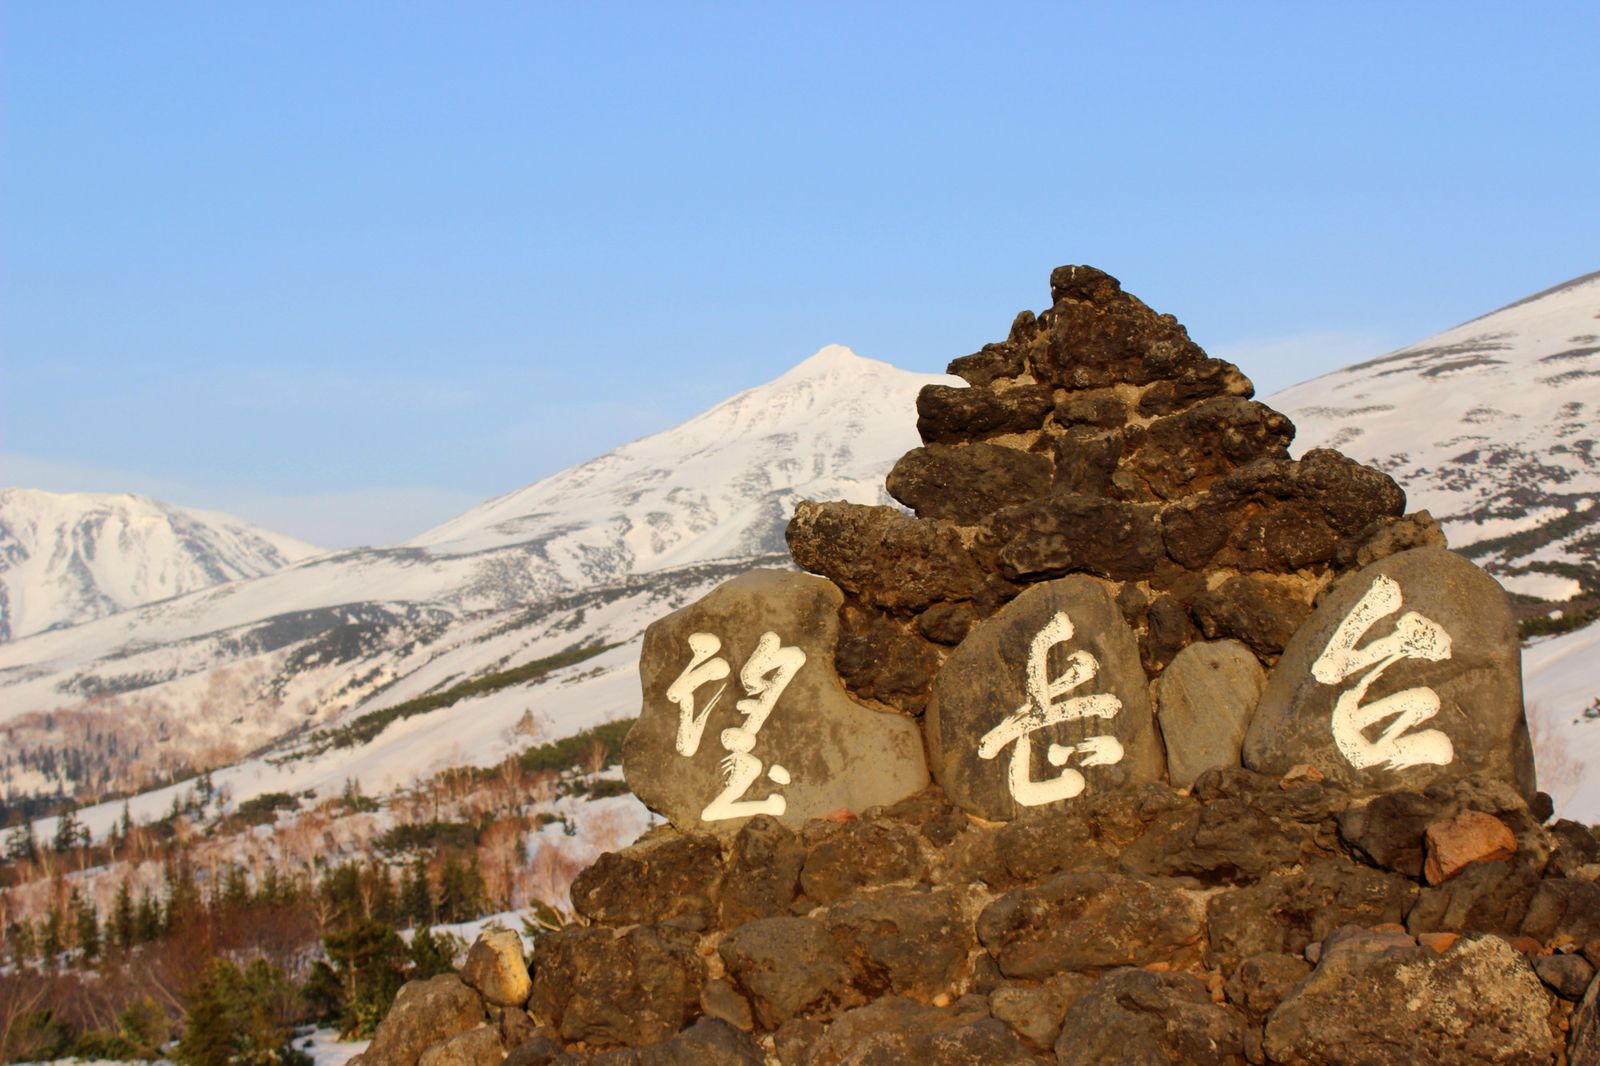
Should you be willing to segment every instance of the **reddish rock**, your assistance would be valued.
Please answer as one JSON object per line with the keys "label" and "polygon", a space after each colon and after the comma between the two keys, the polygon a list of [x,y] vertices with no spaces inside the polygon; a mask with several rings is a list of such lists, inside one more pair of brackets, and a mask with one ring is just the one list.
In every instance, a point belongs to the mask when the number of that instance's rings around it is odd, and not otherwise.
{"label": "reddish rock", "polygon": [[1450,819],[1429,825],[1425,833],[1426,856],[1424,866],[1424,874],[1429,884],[1439,884],[1455,876],[1471,863],[1507,859],[1516,853],[1516,838],[1503,822],[1491,815],[1469,810]]}

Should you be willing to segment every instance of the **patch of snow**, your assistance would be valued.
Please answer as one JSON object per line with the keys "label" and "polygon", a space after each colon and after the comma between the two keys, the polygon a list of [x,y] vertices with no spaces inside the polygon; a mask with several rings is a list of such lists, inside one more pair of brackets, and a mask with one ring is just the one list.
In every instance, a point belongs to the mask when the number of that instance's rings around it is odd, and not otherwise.
{"label": "patch of snow", "polygon": [[1566,601],[1578,595],[1584,590],[1581,583],[1574,579],[1550,573],[1534,572],[1499,576],[1498,580],[1507,591],[1550,601]]}

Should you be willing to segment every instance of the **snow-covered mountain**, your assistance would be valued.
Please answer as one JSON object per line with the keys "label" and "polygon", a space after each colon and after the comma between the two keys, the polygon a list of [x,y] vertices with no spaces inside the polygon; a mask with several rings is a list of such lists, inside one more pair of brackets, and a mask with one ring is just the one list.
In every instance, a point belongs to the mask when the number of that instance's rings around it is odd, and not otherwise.
{"label": "snow-covered mountain", "polygon": [[53,628],[70,626],[135,607],[228,582],[260,576],[319,553],[319,549],[289,537],[263,530],[230,515],[174,506],[134,494],[55,493],[21,488],[0,488],[0,642]]}
{"label": "snow-covered mountain", "polygon": [[1296,450],[1328,446],[1389,471],[1406,489],[1411,508],[1426,508],[1443,523],[1451,545],[1487,567],[1511,592],[1548,603],[1523,603],[1522,610],[1590,610],[1600,598],[1600,428],[1600,272],[1566,282],[1393,353],[1297,385],[1266,400],[1296,422]]}
{"label": "snow-covered mountain", "polygon": [[[120,789],[194,765],[227,763],[294,732],[380,708],[489,672],[510,669],[579,645],[633,641],[650,621],[759,558],[782,565],[783,528],[798,498],[885,502],[884,476],[897,457],[916,443],[914,395],[928,382],[954,379],[909,373],[831,345],[777,379],[734,396],[694,419],[483,505],[403,546],[327,553],[248,581],[236,582],[0,646],[0,794],[48,793],[63,784]],[[601,719],[636,713],[636,689],[617,705],[594,709]]]}

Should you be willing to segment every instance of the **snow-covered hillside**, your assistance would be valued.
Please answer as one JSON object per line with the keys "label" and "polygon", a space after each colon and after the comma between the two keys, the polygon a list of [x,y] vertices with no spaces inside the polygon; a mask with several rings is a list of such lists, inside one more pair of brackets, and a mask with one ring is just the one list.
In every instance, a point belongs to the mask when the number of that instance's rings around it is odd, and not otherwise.
{"label": "snow-covered hillside", "polygon": [[1296,450],[1330,446],[1388,471],[1403,485],[1413,509],[1426,508],[1443,523],[1451,544],[1491,570],[1514,593],[1566,606],[1555,610],[1589,609],[1600,596],[1600,429],[1600,272],[1561,284],[1394,353],[1314,379],[1274,395],[1266,401],[1289,416],[1298,427]]}
{"label": "snow-covered hillside", "polygon": [[[692,587],[783,546],[782,531],[799,498],[882,502],[884,474],[916,442],[914,397],[925,383],[952,379],[908,373],[831,345],[774,381],[739,394],[698,417],[482,506],[404,546],[329,553],[279,571],[0,646],[0,793],[47,792],[62,784],[121,788],[188,764],[229,762],[294,730],[377,708],[489,671],[507,669],[578,644],[630,640]],[[606,604],[632,599],[634,609],[604,627],[593,624]]]}
{"label": "snow-covered hillside", "polygon": [[228,582],[260,576],[319,553],[319,549],[286,536],[263,530],[229,515],[174,506],[133,494],[54,493],[20,488],[0,488],[0,641],[96,619],[119,611]]}

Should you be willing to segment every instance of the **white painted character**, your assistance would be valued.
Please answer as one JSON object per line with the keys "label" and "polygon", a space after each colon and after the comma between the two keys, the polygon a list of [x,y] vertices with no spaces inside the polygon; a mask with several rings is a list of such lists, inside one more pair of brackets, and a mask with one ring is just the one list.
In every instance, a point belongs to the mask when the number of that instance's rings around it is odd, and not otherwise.
{"label": "white painted character", "polygon": [[[1355,685],[1338,696],[1330,723],[1336,746],[1351,765],[1362,770],[1383,764],[1384,769],[1397,770],[1418,765],[1445,765],[1453,761],[1453,746],[1448,736],[1437,728],[1408,732],[1439,712],[1440,698],[1430,687],[1418,686],[1363,704],[1367,691],[1390,667],[1406,658],[1434,662],[1451,658],[1451,638],[1440,625],[1414,611],[1400,615],[1391,634],[1356,648],[1357,642],[1381,619],[1394,614],[1403,605],[1400,585],[1387,575],[1378,575],[1369,589],[1340,624],[1310,671],[1320,684],[1337,685],[1360,671],[1366,671]],[[1376,740],[1368,740],[1366,728],[1393,717]]]}
{"label": "white painted character", "polygon": [[695,714],[695,692],[705,684],[727,678],[731,672],[728,662],[717,654],[721,647],[721,641],[716,635],[705,633],[693,633],[687,638],[692,654],[690,663],[666,690],[666,699],[679,707],[679,723],[674,745],[680,755],[692,756],[697,752],[707,719],[726,689],[726,684],[720,686],[707,702],[699,714]]}
{"label": "white painted character", "polygon": [[[776,633],[769,631],[762,635],[740,672],[740,682],[751,698],[740,699],[735,706],[745,717],[743,725],[723,730],[719,738],[728,754],[720,763],[726,788],[700,813],[703,822],[767,814],[780,817],[786,810],[786,798],[775,792],[762,800],[740,800],[761,775],[763,762],[751,753],[758,734],[788,684],[806,661],[805,653],[798,647],[784,646]],[[787,785],[792,778],[783,766],[774,763],[766,775],[777,785]]]}
{"label": "white painted character", "polygon": [[[1112,719],[1123,708],[1119,697],[1105,693],[1066,698],[1066,694],[1094,679],[1100,666],[1092,654],[1082,650],[1071,653],[1062,672],[1053,679],[1048,678],[1049,651],[1071,639],[1075,631],[1067,612],[1058,612],[1034,637],[1028,653],[1026,686],[1027,702],[1015,710],[981,738],[977,752],[982,759],[992,759],[1008,744],[1014,744],[1008,770],[1008,787],[1015,801],[1028,807],[1076,797],[1085,789],[1086,781],[1080,770],[1069,767],[1052,780],[1036,781],[1031,778],[1032,733],[1049,725],[1092,718]],[[1076,753],[1080,768],[1115,764],[1124,758],[1124,748],[1113,735],[1092,736],[1074,745],[1050,744],[1046,757],[1052,766],[1063,767]]]}
{"label": "white painted character", "polygon": [[[737,700],[736,709],[745,717],[741,725],[722,730],[719,738],[727,754],[719,763],[725,788],[701,813],[703,822],[763,814],[781,815],[786,809],[786,798],[775,793],[760,801],[740,799],[761,776],[764,763],[752,753],[758,735],[790,681],[807,660],[801,648],[783,645],[776,632],[764,632],[738,675],[748,698]],[[682,756],[693,756],[698,751],[707,720],[725,692],[731,669],[727,660],[718,655],[722,641],[711,633],[692,633],[688,639],[692,660],[667,689],[665,698],[679,708],[679,722],[674,746]],[[696,714],[696,693],[702,686],[718,681],[724,681]],[[780,787],[792,780],[786,768],[775,763],[765,775]]]}

